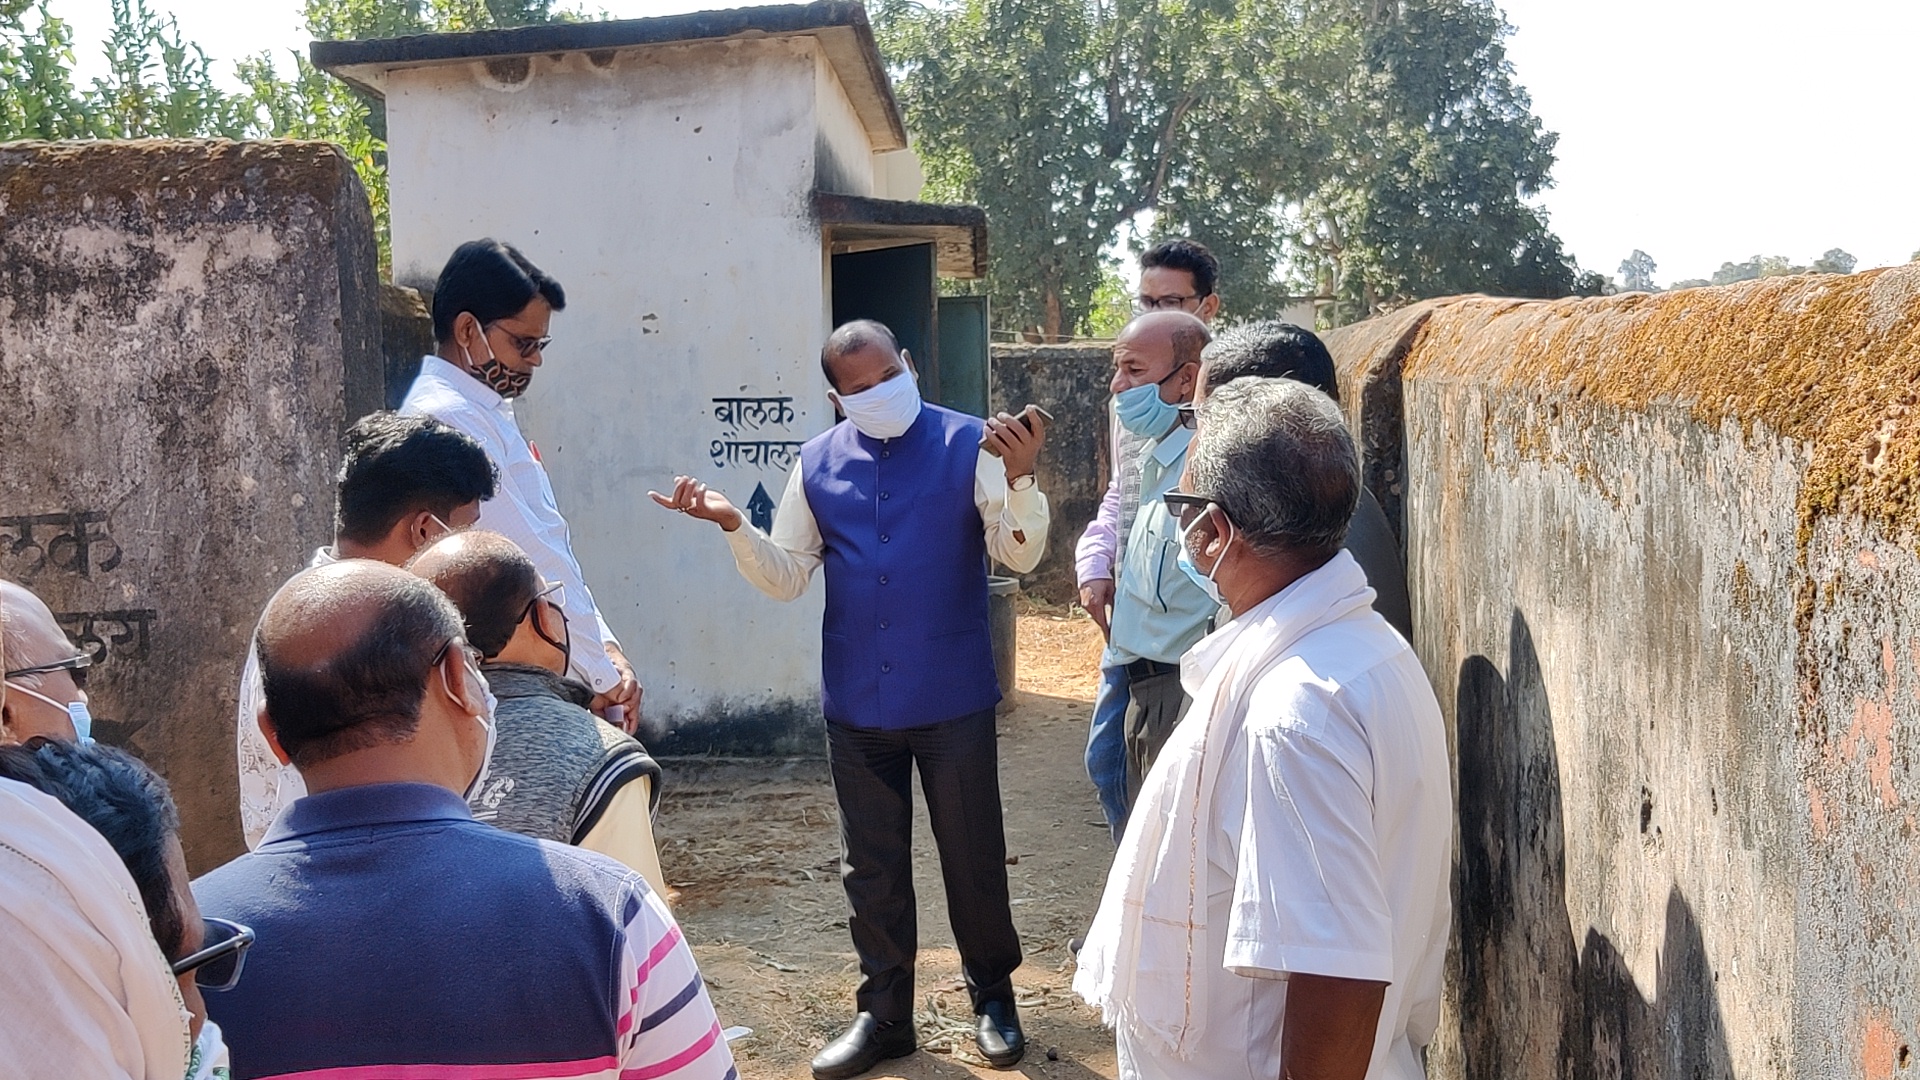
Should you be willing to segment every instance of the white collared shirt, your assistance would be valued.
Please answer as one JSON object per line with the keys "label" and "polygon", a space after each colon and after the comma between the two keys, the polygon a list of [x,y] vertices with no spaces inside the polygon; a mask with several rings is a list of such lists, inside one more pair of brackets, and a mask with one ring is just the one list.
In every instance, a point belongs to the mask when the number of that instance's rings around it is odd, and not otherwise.
{"label": "white collared shirt", "polygon": [[[725,536],[740,572],[746,580],[776,600],[791,601],[805,593],[813,573],[822,563],[826,544],[806,496],[800,461],[796,460],[777,510],[771,535],[748,523]],[[1017,573],[1030,572],[1043,558],[1050,521],[1049,503],[1035,483],[1010,491],[1002,460],[982,450],[976,468],[974,501],[981,516],[988,555]]]}
{"label": "white collared shirt", "polygon": [[[483,446],[498,469],[500,486],[495,497],[482,503],[476,528],[500,533],[520,546],[531,558],[545,582],[564,584],[566,615],[573,634],[572,673],[600,694],[616,686],[619,676],[603,646],[619,644],[596,605],[572,551],[568,526],[559,512],[546,471],[517,424],[511,401],[445,360],[431,354],[423,359],[421,368],[399,411],[432,416],[472,437]],[[596,639],[603,648],[590,647]]]}
{"label": "white collared shirt", "polygon": [[[1211,737],[1226,738],[1219,768],[1204,799],[1200,857],[1209,862],[1205,912],[1193,978],[1207,980],[1205,1040],[1184,1060],[1123,1024],[1116,1031],[1122,1080],[1251,1080],[1279,1075],[1288,976],[1297,973],[1387,983],[1367,1080],[1421,1080],[1420,1053],[1438,1024],[1442,971],[1450,929],[1452,794],[1444,722],[1424,671],[1411,649],[1369,605],[1309,631],[1286,647],[1280,639],[1301,593],[1288,589],[1194,646],[1183,659],[1183,681],[1191,689],[1228,664],[1263,672],[1228,709]],[[1341,573],[1364,590],[1364,575],[1345,553],[1296,585]],[[1156,889],[1190,890],[1183,880],[1153,883]],[[1164,751],[1154,770],[1173,767]]]}

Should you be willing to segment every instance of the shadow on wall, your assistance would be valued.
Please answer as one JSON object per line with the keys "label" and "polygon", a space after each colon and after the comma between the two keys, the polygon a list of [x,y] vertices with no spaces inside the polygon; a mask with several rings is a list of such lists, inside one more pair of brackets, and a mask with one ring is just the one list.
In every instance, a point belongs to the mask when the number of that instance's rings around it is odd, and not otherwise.
{"label": "shadow on wall", "polygon": [[1554,727],[1540,664],[1525,615],[1513,612],[1507,678],[1487,656],[1473,656],[1461,666],[1457,700],[1460,850],[1455,882],[1459,1031],[1464,1078],[1468,1080],[1506,1080],[1510,1078],[1731,1080],[1733,1072],[1712,970],[1694,912],[1677,886],[1670,893],[1653,997],[1643,997],[1623,956],[1607,937],[1591,927],[1577,946],[1567,916],[1567,836]]}

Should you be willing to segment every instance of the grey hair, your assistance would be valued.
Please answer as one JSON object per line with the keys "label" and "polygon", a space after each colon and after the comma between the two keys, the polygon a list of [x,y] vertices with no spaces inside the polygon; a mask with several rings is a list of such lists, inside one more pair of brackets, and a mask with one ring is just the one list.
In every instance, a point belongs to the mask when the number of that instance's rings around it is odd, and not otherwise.
{"label": "grey hair", "polygon": [[1359,495],[1361,463],[1338,406],[1324,393],[1291,379],[1241,378],[1217,389],[1200,409],[1200,429],[1189,456],[1188,472],[1193,491],[1215,502],[1254,552],[1270,557],[1290,556],[1331,557],[1343,546]]}

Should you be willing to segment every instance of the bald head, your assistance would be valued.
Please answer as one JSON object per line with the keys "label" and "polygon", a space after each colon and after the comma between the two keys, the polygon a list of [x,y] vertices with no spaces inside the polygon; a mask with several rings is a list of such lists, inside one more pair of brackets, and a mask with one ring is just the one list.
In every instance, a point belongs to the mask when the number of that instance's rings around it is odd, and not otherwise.
{"label": "bald head", "polygon": [[367,560],[348,560],[304,572],[287,583],[269,602],[260,622],[257,645],[267,713],[283,750],[302,769],[354,750],[412,738],[435,655],[452,639],[462,637],[462,622],[452,603],[429,583],[399,568]]}
{"label": "bald head", "polygon": [[516,543],[499,534],[485,531],[467,531],[444,536],[423,549],[409,565],[413,573],[430,582],[452,600],[464,620],[467,640],[489,658],[497,656],[507,645],[540,588],[541,578],[530,557]]}
{"label": "bald head", "polygon": [[1138,316],[1127,325],[1116,339],[1116,347],[1121,345],[1154,355],[1170,357],[1173,367],[1199,362],[1203,351],[1212,338],[1206,324],[1193,315],[1183,311],[1153,311]]}
{"label": "bald head", "polygon": [[[10,581],[0,581],[0,639],[4,639],[0,652],[5,658],[5,670],[18,670],[57,662],[75,656],[78,652],[45,603],[25,587]],[[43,675],[24,675],[15,680],[24,686],[37,689]]]}

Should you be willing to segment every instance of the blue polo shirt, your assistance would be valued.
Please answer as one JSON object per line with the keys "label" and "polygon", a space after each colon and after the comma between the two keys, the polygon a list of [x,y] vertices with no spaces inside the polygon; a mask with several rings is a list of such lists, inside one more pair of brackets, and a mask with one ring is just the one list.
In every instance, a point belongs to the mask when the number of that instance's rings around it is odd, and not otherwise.
{"label": "blue polo shirt", "polygon": [[370,1078],[405,1074],[459,1080],[550,1077],[732,1078],[733,1065],[696,966],[669,912],[637,874],[605,856],[500,830],[472,819],[465,801],[448,789],[422,784],[383,784],[312,794],[289,805],[256,850],[202,877],[192,885],[202,913],[251,926],[257,935],[236,988],[204,996],[231,1049],[234,1077]]}

